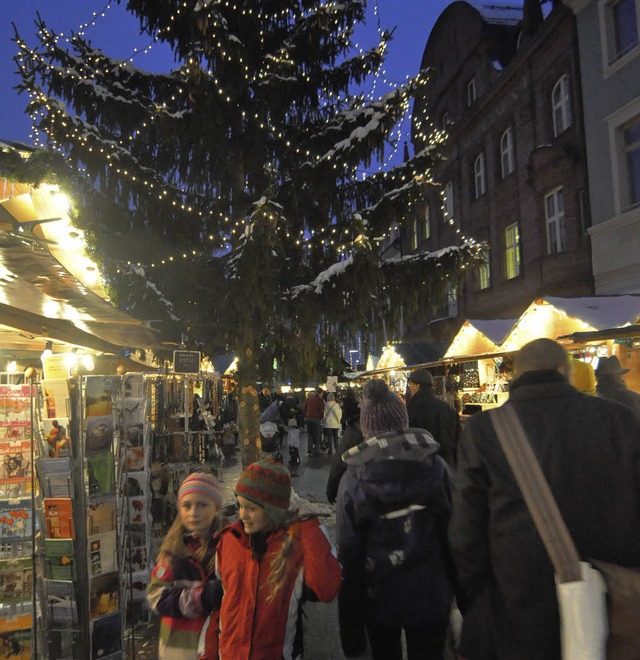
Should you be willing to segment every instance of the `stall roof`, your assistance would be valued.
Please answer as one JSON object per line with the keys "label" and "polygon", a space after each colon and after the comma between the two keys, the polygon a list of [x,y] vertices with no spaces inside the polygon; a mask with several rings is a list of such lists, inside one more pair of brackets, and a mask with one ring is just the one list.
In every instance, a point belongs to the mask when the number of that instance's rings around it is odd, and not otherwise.
{"label": "stall roof", "polygon": [[[87,257],[81,232],[69,223],[67,208],[56,187],[44,184],[37,188],[0,179],[0,346],[15,355],[42,352],[45,340],[100,352],[116,354],[127,348],[160,348],[159,334],[141,321],[116,308],[108,301],[95,264]],[[1,143],[0,148],[8,148],[7,143]]]}
{"label": "stall roof", "polygon": [[620,295],[616,296],[597,296],[570,298],[552,297],[538,298],[526,309],[500,347],[506,350],[515,350],[535,338],[544,337],[553,339],[578,332],[590,332],[615,327],[622,327],[640,322],[640,295]]}
{"label": "stall roof", "polygon": [[[444,344],[424,342],[397,342],[399,343],[390,344],[385,348],[378,362],[379,368],[402,368],[406,365],[436,361],[442,357],[446,347]],[[388,364],[390,360],[394,364]]]}
{"label": "stall roof", "polygon": [[640,324],[634,324],[616,328],[607,328],[590,332],[577,332],[559,337],[558,340],[567,340],[577,344],[582,344],[595,341],[603,341],[621,339],[633,339],[640,338]]}
{"label": "stall roof", "polygon": [[496,346],[500,345],[516,323],[517,319],[510,318],[508,319],[490,319],[486,320],[478,319],[471,319],[467,322],[492,341]]}

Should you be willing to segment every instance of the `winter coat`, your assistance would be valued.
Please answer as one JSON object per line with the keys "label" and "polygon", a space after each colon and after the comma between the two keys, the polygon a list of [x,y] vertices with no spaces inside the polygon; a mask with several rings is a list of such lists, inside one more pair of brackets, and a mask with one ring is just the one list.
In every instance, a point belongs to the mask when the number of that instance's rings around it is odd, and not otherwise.
{"label": "winter coat", "polygon": [[[561,660],[559,621],[552,566],[492,426],[488,413],[478,413],[469,419],[459,448],[450,539],[461,585],[469,601],[464,620],[460,654],[469,659]],[[558,371],[528,372],[512,382],[508,405],[514,405],[582,559],[598,559],[630,566],[640,566],[640,425],[629,409],[612,402],[578,393]]]}
{"label": "winter coat", "polygon": [[639,421],[640,419],[640,394],[628,389],[618,376],[612,377],[602,377],[598,380],[596,388],[597,396],[615,401],[631,408]]}
{"label": "winter coat", "polygon": [[342,408],[334,399],[333,401],[329,401],[324,404],[324,415],[322,425],[324,428],[337,429],[341,428],[342,412]]}
{"label": "winter coat", "polygon": [[[162,660],[186,660],[198,658],[197,651],[199,637],[204,624],[208,617],[219,605],[221,589],[217,580],[207,581],[208,568],[192,556],[184,557],[170,555],[157,563],[152,572],[147,591],[147,599],[153,611],[160,615],[160,636],[158,657]],[[199,546],[198,542],[190,537],[185,537],[186,547],[194,552]],[[208,549],[207,558],[212,559],[216,544],[211,539]],[[214,636],[210,642],[212,653],[218,641]]]}
{"label": "winter coat", "polygon": [[451,481],[449,468],[437,454],[438,444],[423,429],[408,429],[403,432],[386,433],[362,442],[343,455],[348,468],[340,483],[336,508],[336,537],[344,581],[339,602],[341,637],[345,654],[353,655],[362,651],[363,623],[413,627],[442,624],[446,628],[452,600],[451,566],[446,545],[446,527],[451,511]]}
{"label": "winter coat", "polygon": [[[336,598],[341,580],[341,570],[330,541],[315,516],[291,523],[286,529],[282,527],[262,538],[264,545],[260,553],[256,553],[251,537],[245,533],[240,520],[229,526],[220,534],[216,556],[216,572],[222,583],[224,594],[220,611],[219,647],[221,660],[290,660],[301,655],[301,606],[303,599],[328,602]],[[287,534],[294,536],[294,551],[289,560],[294,568],[272,602],[267,600],[270,592],[266,585],[271,572],[271,561],[281,548]],[[218,658],[207,651],[206,658]]]}
{"label": "winter coat", "polygon": [[331,466],[326,488],[327,501],[333,504],[336,500],[339,484],[342,477],[347,468],[347,464],[343,460],[344,453],[364,440],[358,423],[347,426],[343,435],[340,439],[337,450],[332,456]]}
{"label": "winter coat", "polygon": [[319,422],[324,416],[324,401],[322,397],[316,393],[307,398],[305,404],[305,417],[318,420]]}
{"label": "winter coat", "polygon": [[457,446],[461,430],[459,415],[451,405],[437,397],[432,386],[421,386],[410,399],[407,405],[407,410],[409,418],[409,426],[413,428],[421,428],[427,430],[440,445],[439,453],[451,467],[455,467]]}

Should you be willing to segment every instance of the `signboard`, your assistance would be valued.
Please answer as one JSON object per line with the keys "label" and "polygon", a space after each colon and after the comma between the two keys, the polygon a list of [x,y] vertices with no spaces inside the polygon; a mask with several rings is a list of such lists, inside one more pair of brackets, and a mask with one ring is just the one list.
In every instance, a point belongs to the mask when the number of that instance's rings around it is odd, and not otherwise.
{"label": "signboard", "polygon": [[326,388],[327,392],[330,392],[335,393],[337,388],[338,377],[336,376],[327,376],[326,383]]}
{"label": "signboard", "polygon": [[174,373],[199,373],[201,361],[201,353],[198,351],[174,351],[173,353]]}
{"label": "signboard", "polygon": [[67,357],[63,354],[53,354],[42,358],[43,372],[43,379],[69,379],[69,368],[67,364]]}

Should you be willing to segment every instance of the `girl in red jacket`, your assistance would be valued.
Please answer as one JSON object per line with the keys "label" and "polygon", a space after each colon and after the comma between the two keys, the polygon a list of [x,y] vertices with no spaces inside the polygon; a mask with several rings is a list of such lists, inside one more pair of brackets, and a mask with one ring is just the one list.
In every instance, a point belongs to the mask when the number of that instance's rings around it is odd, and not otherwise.
{"label": "girl in red jacket", "polygon": [[[270,458],[249,465],[239,478],[235,491],[239,507],[239,520],[222,531],[218,538],[216,554],[216,572],[223,589],[219,621],[219,657],[223,660],[271,660],[275,658],[289,660],[301,657],[302,647],[301,605],[304,599],[330,602],[337,595],[341,580],[341,570],[330,542],[314,515],[292,516],[288,513],[291,490],[290,477],[286,467]],[[218,657],[213,649],[207,649],[205,655],[208,660]]]}
{"label": "girl in red jacket", "polygon": [[[178,514],[161,546],[156,566],[153,570],[147,592],[147,598],[154,612],[161,616],[160,636],[158,658],[162,660],[196,660],[198,656],[198,642],[203,625],[220,600],[221,590],[219,582],[206,579],[213,569],[215,561],[214,533],[221,527],[219,514],[222,504],[222,491],[219,483],[211,474],[193,473],[185,479],[179,489],[177,497]],[[212,651],[217,642],[214,635],[210,640]]]}

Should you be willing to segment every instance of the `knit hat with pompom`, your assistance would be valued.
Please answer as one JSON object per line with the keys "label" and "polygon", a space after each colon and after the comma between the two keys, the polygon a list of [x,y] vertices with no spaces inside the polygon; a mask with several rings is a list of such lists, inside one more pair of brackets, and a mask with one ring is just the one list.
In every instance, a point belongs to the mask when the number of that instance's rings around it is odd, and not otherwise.
{"label": "knit hat with pompom", "polygon": [[361,403],[360,420],[361,431],[365,440],[371,437],[390,431],[400,431],[408,427],[408,416],[405,404],[399,397],[390,391],[385,381],[381,379],[372,379],[365,384],[363,390],[363,399]]}
{"label": "knit hat with pompom", "polygon": [[291,486],[291,479],[287,467],[269,457],[249,465],[240,476],[236,485],[235,496],[241,496],[264,508],[268,516],[278,525],[282,523],[286,516],[290,504]]}

